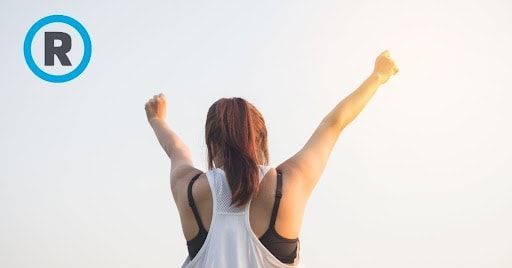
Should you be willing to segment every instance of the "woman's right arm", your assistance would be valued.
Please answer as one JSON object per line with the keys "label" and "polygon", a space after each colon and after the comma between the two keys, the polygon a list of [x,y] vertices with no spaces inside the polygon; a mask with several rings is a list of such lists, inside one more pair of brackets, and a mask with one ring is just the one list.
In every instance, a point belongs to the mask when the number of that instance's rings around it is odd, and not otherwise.
{"label": "woman's right arm", "polygon": [[388,51],[383,51],[376,60],[374,71],[355,91],[341,101],[326,115],[305,145],[300,151],[277,167],[282,170],[295,180],[294,184],[299,185],[303,192],[305,197],[309,197],[322,174],[331,152],[341,132],[362,110],[374,94],[379,86],[383,84],[393,75],[398,71],[398,69],[390,56]]}

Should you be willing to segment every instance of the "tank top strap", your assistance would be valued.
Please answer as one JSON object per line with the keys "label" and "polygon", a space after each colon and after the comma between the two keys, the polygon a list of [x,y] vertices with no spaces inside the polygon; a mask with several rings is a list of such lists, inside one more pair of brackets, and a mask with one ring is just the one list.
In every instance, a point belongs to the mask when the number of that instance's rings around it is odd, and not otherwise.
{"label": "tank top strap", "polygon": [[230,188],[229,183],[224,170],[220,168],[216,168],[211,171],[212,172],[213,190],[214,192],[213,197],[215,200],[215,213],[222,215],[239,215],[245,213],[245,207],[237,207],[231,205],[232,197],[232,192]]}
{"label": "tank top strap", "polygon": [[260,169],[260,178],[259,176],[260,183],[261,181],[272,167],[268,165],[259,165]]}

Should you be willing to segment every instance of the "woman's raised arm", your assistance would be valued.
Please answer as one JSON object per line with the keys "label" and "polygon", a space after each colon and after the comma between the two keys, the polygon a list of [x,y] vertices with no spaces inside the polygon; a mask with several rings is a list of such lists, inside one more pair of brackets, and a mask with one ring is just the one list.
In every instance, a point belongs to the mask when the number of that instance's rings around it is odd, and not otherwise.
{"label": "woman's raised arm", "polygon": [[305,145],[300,151],[277,167],[286,173],[293,174],[290,178],[296,178],[296,182],[304,192],[306,198],[310,195],[322,174],[331,152],[341,132],[362,110],[374,94],[379,86],[385,83],[390,77],[399,71],[393,60],[391,59],[388,51],[384,51],[377,57],[374,69],[371,75],[353,92],[337,104],[327,115],[321,122]]}
{"label": "woman's raised arm", "polygon": [[171,161],[171,183],[173,183],[175,178],[184,177],[180,174],[185,174],[193,167],[193,163],[190,151],[188,147],[181,139],[168,125],[166,121],[166,100],[164,95],[161,92],[159,95],[155,95],[145,104],[145,108],[148,121],[154,132],[160,144]]}

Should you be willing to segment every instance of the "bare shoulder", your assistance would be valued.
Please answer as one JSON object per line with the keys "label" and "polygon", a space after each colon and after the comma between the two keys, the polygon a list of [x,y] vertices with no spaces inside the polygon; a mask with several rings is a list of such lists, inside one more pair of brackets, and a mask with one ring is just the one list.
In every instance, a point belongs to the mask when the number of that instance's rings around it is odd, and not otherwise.
{"label": "bare shoulder", "polygon": [[176,169],[172,172],[171,179],[174,182],[171,182],[172,193],[177,209],[179,213],[183,232],[186,240],[189,240],[196,236],[198,232],[197,222],[195,220],[193,212],[189,205],[188,198],[188,186],[192,179],[197,175],[199,175],[192,188],[192,195],[195,203],[201,216],[200,216],[205,227],[208,229],[211,222],[211,217],[212,205],[212,194],[209,185],[206,173],[199,169],[190,166],[182,169]]}
{"label": "bare shoulder", "polygon": [[295,192],[297,194],[303,194],[305,195],[303,174],[301,169],[291,161],[287,161],[276,167],[276,171],[277,170],[281,171],[283,178],[283,185],[286,184],[288,188]]}
{"label": "bare shoulder", "polygon": [[205,196],[209,191],[209,187],[207,179],[205,172],[199,169],[192,166],[187,165],[176,169],[171,173],[171,188],[172,194],[178,208],[186,204],[188,207],[188,185],[191,180],[195,175],[200,174],[193,186],[193,193],[194,201],[199,202],[206,197]]}
{"label": "bare shoulder", "polygon": [[292,239],[298,237],[300,232],[304,211],[308,197],[305,192],[299,177],[300,173],[293,168],[284,164],[268,170],[266,177],[262,183],[265,190],[263,192],[265,196],[261,198],[266,200],[265,204],[267,211],[271,211],[275,200],[275,194],[277,183],[277,171],[282,172],[282,195],[280,201],[275,227],[278,233],[283,237]]}

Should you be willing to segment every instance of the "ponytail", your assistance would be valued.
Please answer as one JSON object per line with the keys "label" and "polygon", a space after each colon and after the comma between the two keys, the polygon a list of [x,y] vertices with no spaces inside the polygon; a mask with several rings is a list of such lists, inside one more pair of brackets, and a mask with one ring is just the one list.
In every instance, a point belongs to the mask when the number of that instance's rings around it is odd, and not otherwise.
{"label": "ponytail", "polygon": [[244,205],[252,199],[254,193],[257,193],[259,189],[259,164],[268,165],[267,132],[263,118],[256,108],[244,99],[243,98],[223,98],[214,103],[210,108],[207,116],[205,137],[208,149],[208,168],[212,169],[214,165],[213,161],[215,157],[222,162],[223,169],[226,175],[232,194],[231,205],[240,206]]}

